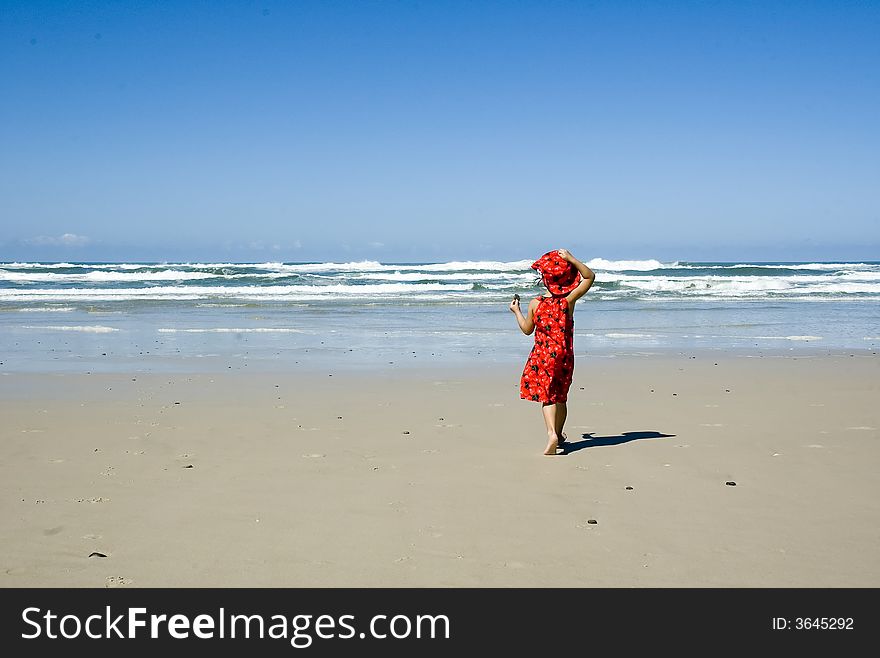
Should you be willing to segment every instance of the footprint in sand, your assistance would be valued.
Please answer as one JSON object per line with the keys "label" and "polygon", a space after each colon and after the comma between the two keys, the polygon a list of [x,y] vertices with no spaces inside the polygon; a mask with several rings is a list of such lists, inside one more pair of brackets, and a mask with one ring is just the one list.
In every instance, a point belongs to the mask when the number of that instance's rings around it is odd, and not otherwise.
{"label": "footprint in sand", "polygon": [[98,534],[87,534],[82,536],[83,539],[92,540],[97,540],[102,538],[102,535]]}
{"label": "footprint in sand", "polygon": [[132,584],[132,579],[127,578],[120,576],[108,576],[105,581],[105,588],[114,588],[123,587]]}
{"label": "footprint in sand", "polygon": [[311,454],[305,454],[301,456],[304,458],[323,458],[327,456],[324,454],[317,453],[313,453]]}
{"label": "footprint in sand", "polygon": [[719,423],[701,423],[700,426],[707,427],[723,427],[723,424]]}
{"label": "footprint in sand", "polygon": [[49,528],[42,531],[44,536],[53,536],[58,534],[62,532],[64,528],[63,526],[57,526],[55,527]]}

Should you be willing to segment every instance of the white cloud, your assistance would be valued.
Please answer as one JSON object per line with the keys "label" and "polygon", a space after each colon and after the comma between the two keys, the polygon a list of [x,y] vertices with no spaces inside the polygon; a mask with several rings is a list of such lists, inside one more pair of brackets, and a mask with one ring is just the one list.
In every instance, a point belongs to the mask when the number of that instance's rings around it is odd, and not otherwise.
{"label": "white cloud", "polygon": [[89,243],[90,239],[86,236],[82,236],[71,233],[66,233],[60,236],[39,236],[23,241],[28,244],[38,246],[63,246],[74,247],[83,246]]}

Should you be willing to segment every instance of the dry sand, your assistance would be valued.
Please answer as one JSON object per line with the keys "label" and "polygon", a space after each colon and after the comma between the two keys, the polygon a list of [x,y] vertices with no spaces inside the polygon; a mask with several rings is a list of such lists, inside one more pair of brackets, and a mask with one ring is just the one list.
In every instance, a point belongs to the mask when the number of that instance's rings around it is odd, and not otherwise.
{"label": "dry sand", "polygon": [[542,457],[545,440],[539,404],[518,400],[519,366],[369,373],[49,375],[0,375],[0,586],[7,587],[277,587],[347,586],[534,587],[880,587],[880,360],[877,356],[744,357],[678,354],[661,357],[579,358],[569,401],[569,455]]}

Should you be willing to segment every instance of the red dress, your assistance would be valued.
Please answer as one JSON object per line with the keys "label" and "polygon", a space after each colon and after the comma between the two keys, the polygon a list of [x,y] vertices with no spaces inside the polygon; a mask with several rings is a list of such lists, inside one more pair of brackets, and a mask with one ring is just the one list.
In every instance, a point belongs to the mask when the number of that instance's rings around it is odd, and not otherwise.
{"label": "red dress", "polygon": [[535,343],[527,361],[521,378],[520,389],[522,399],[547,403],[566,402],[574,371],[574,354],[573,345],[574,325],[573,316],[568,311],[568,301],[563,295],[552,297],[541,297],[534,316],[535,328]]}

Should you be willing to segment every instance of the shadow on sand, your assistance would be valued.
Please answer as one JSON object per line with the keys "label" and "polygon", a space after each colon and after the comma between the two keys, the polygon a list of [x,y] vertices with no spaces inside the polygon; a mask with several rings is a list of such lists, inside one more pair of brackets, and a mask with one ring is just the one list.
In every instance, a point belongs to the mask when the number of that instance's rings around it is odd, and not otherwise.
{"label": "shadow on sand", "polygon": [[618,445],[632,441],[643,439],[668,438],[677,436],[654,431],[632,431],[613,436],[594,436],[593,433],[586,433],[582,434],[582,440],[574,442],[568,441],[564,443],[560,446],[561,451],[560,455],[567,455],[580,450],[587,448]]}

